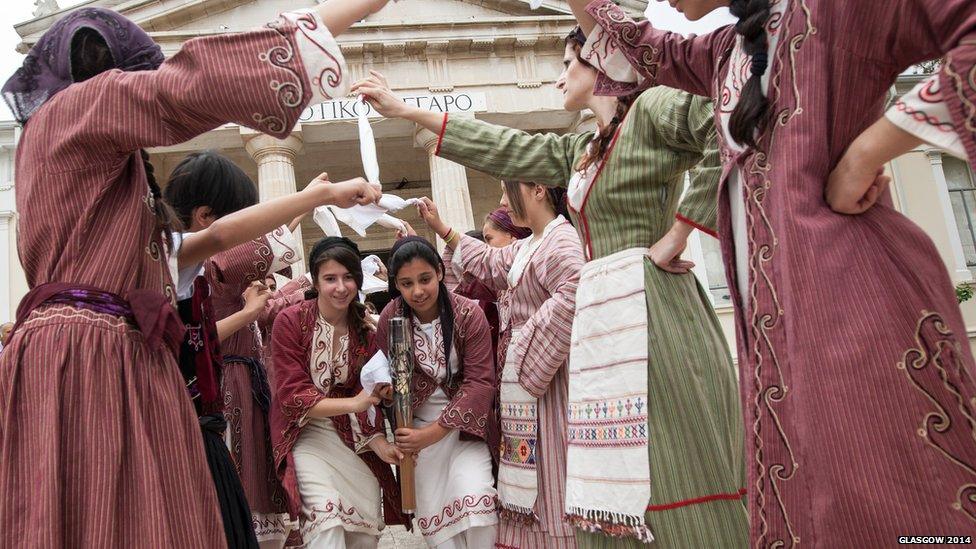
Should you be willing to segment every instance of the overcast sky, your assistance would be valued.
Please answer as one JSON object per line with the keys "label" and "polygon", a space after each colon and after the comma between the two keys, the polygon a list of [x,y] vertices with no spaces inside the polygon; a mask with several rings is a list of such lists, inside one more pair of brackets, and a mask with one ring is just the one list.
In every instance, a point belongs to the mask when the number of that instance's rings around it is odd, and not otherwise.
{"label": "overcast sky", "polygon": [[[0,83],[4,82],[21,64],[24,56],[14,50],[21,40],[12,26],[30,19],[35,8],[33,0],[3,0],[3,7],[0,11]],[[665,2],[651,0],[647,13],[649,19],[653,21],[658,28],[680,32],[702,34],[726,23],[731,18],[725,9],[714,12],[704,19],[694,23],[688,22],[681,14],[674,10]],[[4,102],[0,101],[0,120],[12,120],[12,115]],[[59,5],[63,8],[80,4],[86,0],[59,0]]]}

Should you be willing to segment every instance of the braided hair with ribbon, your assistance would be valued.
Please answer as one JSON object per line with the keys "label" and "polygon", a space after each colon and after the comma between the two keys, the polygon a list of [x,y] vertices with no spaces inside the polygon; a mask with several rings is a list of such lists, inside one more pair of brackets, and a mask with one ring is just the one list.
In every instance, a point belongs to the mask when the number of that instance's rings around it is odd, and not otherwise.
{"label": "braided hair with ribbon", "polygon": [[762,78],[769,66],[768,51],[768,39],[765,26],[770,15],[770,0],[732,0],[729,6],[731,14],[738,18],[735,28],[737,33],[741,36],[743,48],[746,54],[751,56],[750,76],[745,83],[738,102],[730,117],[729,124],[730,135],[738,143],[752,147],[756,146],[756,131],[762,132],[768,119],[769,101],[762,89]]}

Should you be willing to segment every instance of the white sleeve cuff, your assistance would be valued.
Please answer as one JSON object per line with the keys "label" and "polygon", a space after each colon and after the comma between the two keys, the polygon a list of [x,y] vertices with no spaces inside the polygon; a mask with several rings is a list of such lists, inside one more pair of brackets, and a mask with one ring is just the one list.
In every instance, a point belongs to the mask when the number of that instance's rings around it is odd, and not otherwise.
{"label": "white sleeve cuff", "polygon": [[312,88],[313,95],[310,105],[346,96],[351,86],[345,60],[335,39],[317,13],[313,11],[307,12],[289,12],[281,14],[282,18],[291,22],[297,26],[295,40],[301,60]]}
{"label": "white sleeve cuff", "polygon": [[927,80],[920,83],[913,89],[900,98],[886,113],[886,117],[898,127],[930,144],[943,149],[953,155],[966,160],[967,156],[962,141],[957,133],[948,108],[942,97],[938,75],[934,75]]}
{"label": "white sleeve cuff", "polygon": [[640,83],[645,79],[633,67],[626,57],[619,49],[611,38],[611,34],[607,32],[601,27],[597,26],[593,29],[581,51],[580,56],[598,70],[614,81],[625,83]]}
{"label": "white sleeve cuff", "polygon": [[299,261],[300,257],[300,251],[299,244],[293,234],[285,225],[266,235],[272,254],[272,262],[268,272],[273,273],[277,272]]}

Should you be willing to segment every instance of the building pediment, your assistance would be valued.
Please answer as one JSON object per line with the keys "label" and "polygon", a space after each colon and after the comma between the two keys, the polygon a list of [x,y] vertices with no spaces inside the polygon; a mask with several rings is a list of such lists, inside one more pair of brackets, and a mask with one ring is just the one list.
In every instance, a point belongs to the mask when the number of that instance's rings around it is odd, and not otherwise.
{"label": "building pediment", "polygon": [[[260,26],[273,19],[282,11],[311,8],[318,4],[317,0],[91,0],[75,6],[18,24],[15,28],[22,38],[22,43],[17,49],[24,52],[32,46],[49,27],[61,17],[80,7],[96,6],[114,9],[132,19],[154,36],[197,36],[225,32],[238,32]],[[368,17],[355,27],[394,29],[400,27],[415,27],[421,34],[425,26],[450,23],[484,23],[501,26],[526,20],[563,19],[572,15],[566,0],[543,0],[541,8],[531,10],[527,0],[401,0],[389,4],[381,11]]]}

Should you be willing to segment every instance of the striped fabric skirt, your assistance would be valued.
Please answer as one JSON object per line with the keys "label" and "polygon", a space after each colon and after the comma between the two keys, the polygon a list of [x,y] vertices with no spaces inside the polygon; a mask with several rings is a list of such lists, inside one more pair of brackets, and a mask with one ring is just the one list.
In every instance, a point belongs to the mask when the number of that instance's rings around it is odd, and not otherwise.
{"label": "striped fabric skirt", "polygon": [[205,458],[199,424],[175,358],[166,350],[151,351],[140,332],[118,317],[65,306],[49,306],[33,311],[0,356],[0,532],[0,546],[78,547],[225,547],[226,543],[214,485]]}
{"label": "striped fabric skirt", "polygon": [[292,524],[287,514],[284,499],[284,492],[276,475],[272,462],[270,436],[267,414],[255,397],[253,367],[264,368],[259,361],[236,361],[225,356],[224,379],[224,393],[225,415],[228,425],[226,436],[231,454],[238,468],[238,473],[252,513],[253,523],[258,542],[277,540],[284,541],[287,537]]}
{"label": "striped fabric skirt", "polygon": [[[653,547],[735,548],[748,546],[748,523],[744,500],[743,426],[736,373],[711,301],[693,274],[676,275],[662,271],[642,255],[647,250],[633,249],[591,262],[583,269],[576,312],[599,309],[613,297],[630,304],[631,310],[604,310],[595,322],[579,324],[595,333],[588,345],[595,363],[589,366],[571,361],[570,408],[582,401],[573,394],[580,368],[601,367],[607,358],[636,358],[642,346],[647,356],[639,365],[642,375],[630,372],[628,391],[646,393],[645,417],[649,498],[642,516],[654,539]],[[577,419],[570,418],[570,445],[602,445],[596,430],[606,421],[626,421],[626,398],[621,412],[613,413],[611,407],[577,406]],[[580,548],[647,547],[644,542],[625,530],[597,531],[583,527],[576,530]],[[605,472],[598,465],[569,471],[568,497],[574,488],[573,477],[620,476],[625,481],[640,474],[617,467]],[[593,483],[578,482],[574,501],[584,503],[622,492],[614,488],[603,495]],[[590,276],[608,277],[610,283],[589,296],[583,292]],[[639,323],[645,327],[637,333],[629,331],[630,343],[618,343],[612,338],[598,336],[606,331],[619,335]],[[593,386],[607,392],[620,390],[616,378]],[[619,429],[611,434],[616,445],[628,431]],[[602,521],[614,514],[595,512],[592,517]],[[638,377],[644,384],[643,391],[633,385]],[[597,393],[586,400],[608,400]]]}

